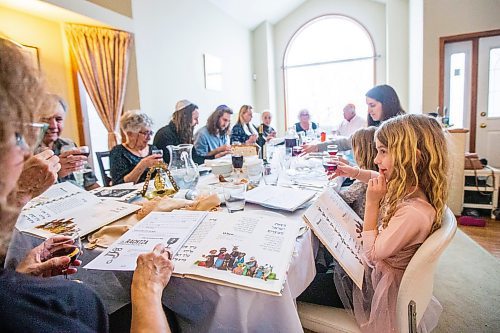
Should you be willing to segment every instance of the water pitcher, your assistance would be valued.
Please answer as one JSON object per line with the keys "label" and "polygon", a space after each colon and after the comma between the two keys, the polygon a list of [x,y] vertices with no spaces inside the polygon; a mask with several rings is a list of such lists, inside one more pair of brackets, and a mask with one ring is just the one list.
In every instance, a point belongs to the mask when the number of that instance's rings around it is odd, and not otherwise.
{"label": "water pitcher", "polygon": [[199,171],[197,166],[192,159],[192,152],[193,144],[181,144],[176,146],[171,145],[167,146],[170,154],[170,163],[168,167],[172,176],[180,189],[193,189],[196,187],[199,177]]}

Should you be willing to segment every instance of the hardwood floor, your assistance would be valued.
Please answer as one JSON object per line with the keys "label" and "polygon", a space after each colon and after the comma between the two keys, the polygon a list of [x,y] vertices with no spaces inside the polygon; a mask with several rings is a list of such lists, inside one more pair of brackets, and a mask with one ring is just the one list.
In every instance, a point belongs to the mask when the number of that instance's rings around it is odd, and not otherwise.
{"label": "hardwood floor", "polygon": [[494,256],[500,260],[500,221],[488,219],[485,227],[464,226],[458,225],[459,229],[465,233]]}

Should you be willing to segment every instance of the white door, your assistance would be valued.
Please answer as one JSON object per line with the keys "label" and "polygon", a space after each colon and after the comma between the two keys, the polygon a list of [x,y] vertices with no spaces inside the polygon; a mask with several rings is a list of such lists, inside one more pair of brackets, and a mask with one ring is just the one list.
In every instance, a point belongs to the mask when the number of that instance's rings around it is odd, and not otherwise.
{"label": "white door", "polygon": [[500,36],[479,38],[478,67],[477,112],[476,145],[476,150],[480,157],[485,157],[488,161],[489,165],[496,167],[500,167]]}

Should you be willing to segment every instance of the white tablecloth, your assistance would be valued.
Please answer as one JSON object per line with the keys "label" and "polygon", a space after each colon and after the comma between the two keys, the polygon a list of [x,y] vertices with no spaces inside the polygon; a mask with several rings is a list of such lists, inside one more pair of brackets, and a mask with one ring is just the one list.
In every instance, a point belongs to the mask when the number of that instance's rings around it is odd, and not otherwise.
{"label": "white tablecloth", "polygon": [[[163,303],[177,314],[180,327],[183,332],[303,332],[296,309],[295,298],[300,295],[311,282],[315,275],[315,255],[318,245],[317,239],[312,235],[311,231],[307,231],[304,235],[298,238],[282,296],[272,296],[265,294],[183,278],[172,278],[163,295]],[[110,314],[130,302],[130,287],[133,272],[90,271],[81,268],[72,278],[77,279],[91,287],[97,292],[107,307]],[[30,249],[39,244],[41,240],[15,231],[8,252],[6,262],[6,267],[15,267]],[[88,262],[99,254],[99,250],[85,251],[81,258],[84,263]],[[293,213],[281,213],[291,219],[300,219],[304,210],[300,210]],[[261,210],[264,208],[247,203],[245,210]]]}

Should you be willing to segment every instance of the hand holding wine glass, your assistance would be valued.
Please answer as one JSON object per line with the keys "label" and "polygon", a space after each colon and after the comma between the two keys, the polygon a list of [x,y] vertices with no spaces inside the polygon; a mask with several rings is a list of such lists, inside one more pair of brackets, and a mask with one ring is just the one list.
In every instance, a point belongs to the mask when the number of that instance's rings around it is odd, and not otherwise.
{"label": "hand holding wine glass", "polygon": [[58,173],[59,177],[63,178],[76,171],[81,170],[87,160],[88,153],[89,155],[88,147],[83,146],[87,148],[87,153],[85,149],[84,149],[82,154],[81,148],[75,147],[72,145],[65,145],[61,147],[61,153],[59,156],[61,167]]}
{"label": "hand holding wine glass", "polygon": [[[76,266],[80,266],[81,261],[76,258],[81,254],[81,242],[78,234],[77,238],[70,236],[55,236],[46,240],[41,244],[31,250],[16,269],[17,272],[30,275],[44,277],[73,274],[77,272]],[[72,253],[68,253],[70,248]],[[63,251],[68,254],[63,255]]]}

